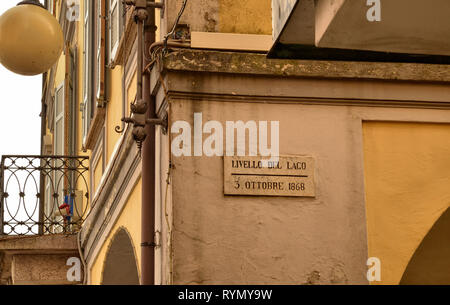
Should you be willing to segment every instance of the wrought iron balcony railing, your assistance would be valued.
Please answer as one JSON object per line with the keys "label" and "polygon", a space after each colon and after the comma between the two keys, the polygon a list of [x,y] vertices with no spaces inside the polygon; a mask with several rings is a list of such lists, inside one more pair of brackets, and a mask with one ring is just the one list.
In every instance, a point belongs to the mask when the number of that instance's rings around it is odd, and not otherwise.
{"label": "wrought iron balcony railing", "polygon": [[52,156],[3,156],[1,161],[0,176],[0,234],[7,235],[69,234],[78,232],[89,209],[89,189],[86,177],[88,173],[88,157]]}

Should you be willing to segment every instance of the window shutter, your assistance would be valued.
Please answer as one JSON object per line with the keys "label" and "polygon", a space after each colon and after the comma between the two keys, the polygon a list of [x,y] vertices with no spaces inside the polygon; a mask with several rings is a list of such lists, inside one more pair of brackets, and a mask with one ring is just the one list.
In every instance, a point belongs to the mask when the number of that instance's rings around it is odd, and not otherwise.
{"label": "window shutter", "polygon": [[64,155],[64,86],[62,85],[56,90],[55,97],[55,116],[54,139],[54,149],[55,155]]}
{"label": "window shutter", "polygon": [[90,31],[89,24],[89,17],[90,19],[89,13],[90,13],[88,0],[84,1],[83,32],[83,63],[84,67],[83,92],[83,99],[86,100],[88,96],[89,78],[89,55],[89,36]]}
{"label": "window shutter", "polygon": [[69,133],[70,137],[69,146],[69,155],[76,155],[76,149],[77,127],[77,117],[76,112],[77,98],[76,94],[77,90],[77,47],[69,48],[70,58],[70,66],[68,86],[69,104],[70,102],[69,117],[70,121],[69,126]]}
{"label": "window shutter", "polygon": [[83,101],[81,109],[83,113],[83,142],[85,141],[89,128],[92,116],[92,87],[91,83],[92,60],[92,37],[91,33],[92,25],[92,0],[85,0],[84,3],[83,30],[84,34],[83,49],[83,64],[84,68],[83,79]]}
{"label": "window shutter", "polygon": [[105,100],[105,64],[106,66],[105,57],[106,54],[105,49],[105,40],[106,24],[105,20],[106,14],[106,0],[97,0],[97,10],[98,16],[96,24],[97,25],[96,38],[96,49],[97,47],[96,56],[96,94],[97,102],[100,103]]}
{"label": "window shutter", "polygon": [[[65,125],[64,118],[65,111],[64,106],[64,83],[59,87],[58,87],[55,93],[55,121],[54,134],[54,155],[59,156],[64,155],[64,123]],[[65,186],[65,182],[64,175],[61,171],[56,171],[52,174],[52,178],[56,189],[51,191],[56,192],[62,198],[63,194],[63,190]],[[61,167],[63,164],[61,160],[53,160],[53,166],[57,167]]]}

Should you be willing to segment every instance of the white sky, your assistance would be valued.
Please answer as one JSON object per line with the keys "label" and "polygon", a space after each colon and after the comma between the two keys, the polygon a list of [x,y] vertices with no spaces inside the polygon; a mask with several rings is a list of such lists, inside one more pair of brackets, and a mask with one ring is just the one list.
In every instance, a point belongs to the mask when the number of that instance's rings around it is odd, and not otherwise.
{"label": "white sky", "polygon": [[[9,71],[0,64],[0,155],[4,155],[8,154],[19,155],[27,154],[34,155],[39,155],[40,151],[40,124],[41,96],[42,76],[40,75],[31,77],[18,75]],[[0,0],[0,15],[10,8],[15,6],[21,0]]]}

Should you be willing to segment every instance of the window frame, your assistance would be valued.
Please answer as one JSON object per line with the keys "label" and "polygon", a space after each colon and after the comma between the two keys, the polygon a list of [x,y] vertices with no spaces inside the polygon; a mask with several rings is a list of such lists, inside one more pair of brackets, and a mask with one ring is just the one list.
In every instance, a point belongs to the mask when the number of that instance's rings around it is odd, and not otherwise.
{"label": "window frame", "polygon": [[[55,92],[55,96],[54,103],[55,103],[54,110],[55,108],[54,115],[54,148],[54,154],[57,155],[64,155],[64,150],[65,146],[64,139],[65,117],[65,107],[64,102],[65,90],[64,81],[56,88]],[[62,121],[62,143],[61,141],[62,147],[62,152],[58,153],[57,142],[58,135],[56,126],[59,121]],[[62,98],[61,105],[62,109],[59,113],[57,112],[58,108],[57,109],[58,101],[58,93],[61,89],[62,91]]]}
{"label": "window frame", "polygon": [[[54,105],[54,109],[53,144],[53,154],[56,156],[63,156],[65,147],[64,137],[66,121],[65,120],[65,96],[66,90],[65,85],[65,81],[62,81],[61,84],[56,87],[55,92]],[[51,175],[51,180],[47,180],[46,187],[46,191],[51,189],[55,193],[57,193],[61,196],[63,196],[65,184],[64,182],[65,178],[63,174],[58,171],[54,171]],[[50,194],[51,204],[47,203],[47,207],[45,207],[48,211],[52,211],[54,208],[55,199]],[[62,165],[59,160],[52,160],[52,166],[58,167]],[[58,96],[59,91],[62,91],[61,97],[61,101],[59,101]],[[58,122],[61,122],[61,128],[59,131],[57,127]],[[58,149],[58,139],[60,140],[61,150]],[[60,103],[61,107],[60,111],[58,113],[58,103]]]}
{"label": "window frame", "polygon": [[54,13],[54,0],[49,0],[48,3],[48,11],[51,12],[49,13],[53,15]]}
{"label": "window frame", "polygon": [[97,106],[101,106],[106,99],[106,70],[106,27],[106,0],[97,0],[96,5],[96,10],[95,10],[97,17],[95,23],[95,90],[95,97],[97,101]]}
{"label": "window frame", "polygon": [[97,8],[96,6],[96,11],[98,16],[96,19],[96,74],[96,93],[97,99],[100,95],[101,89],[101,73],[100,69],[102,68],[101,65],[101,58],[102,30],[102,24],[101,20],[102,16],[102,0],[96,0]]}
{"label": "window frame", "polygon": [[69,128],[69,134],[70,138],[69,145],[69,154],[75,156],[77,153],[77,114],[76,107],[78,99],[77,95],[78,87],[78,73],[77,69],[78,61],[77,54],[78,48],[75,44],[75,46],[69,49],[70,63],[70,67],[68,85],[69,87],[65,90],[69,95]]}
{"label": "window frame", "polygon": [[[124,25],[123,16],[123,7],[120,0],[108,0],[108,58],[108,62],[109,64],[113,63],[118,51],[120,43],[123,33],[123,23]],[[112,43],[113,15],[113,11],[117,6],[117,18],[116,22],[117,30],[117,40],[113,46]]]}
{"label": "window frame", "polygon": [[87,137],[92,117],[93,108],[92,105],[92,84],[91,86],[93,66],[92,61],[93,37],[91,29],[93,24],[92,20],[92,4],[93,2],[89,0],[84,0],[83,17],[83,75],[84,79],[83,84],[83,100],[80,111],[82,112],[82,120],[83,124],[82,133],[83,137],[82,138],[84,143]]}
{"label": "window frame", "polygon": [[[123,76],[123,93],[124,93],[122,109],[122,116],[127,117],[129,114],[129,105],[128,101],[130,97],[128,95],[128,90],[130,87],[135,76],[137,77],[137,41],[135,41],[132,48],[132,53],[133,55],[129,57],[127,62],[126,62],[124,71]],[[131,99],[135,100],[136,95]]]}

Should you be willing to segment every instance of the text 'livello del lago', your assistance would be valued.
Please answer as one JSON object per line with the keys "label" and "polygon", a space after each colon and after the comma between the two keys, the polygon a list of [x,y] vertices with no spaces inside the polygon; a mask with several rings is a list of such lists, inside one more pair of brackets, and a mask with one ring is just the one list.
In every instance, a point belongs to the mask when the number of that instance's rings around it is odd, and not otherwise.
{"label": "text 'livello del lago'", "polygon": [[283,162],[277,161],[269,161],[265,162],[265,165],[263,161],[251,160],[231,160],[232,164],[232,168],[258,169],[262,169],[266,168],[271,169],[276,169],[299,170],[307,170],[307,162],[295,162],[287,160]]}

